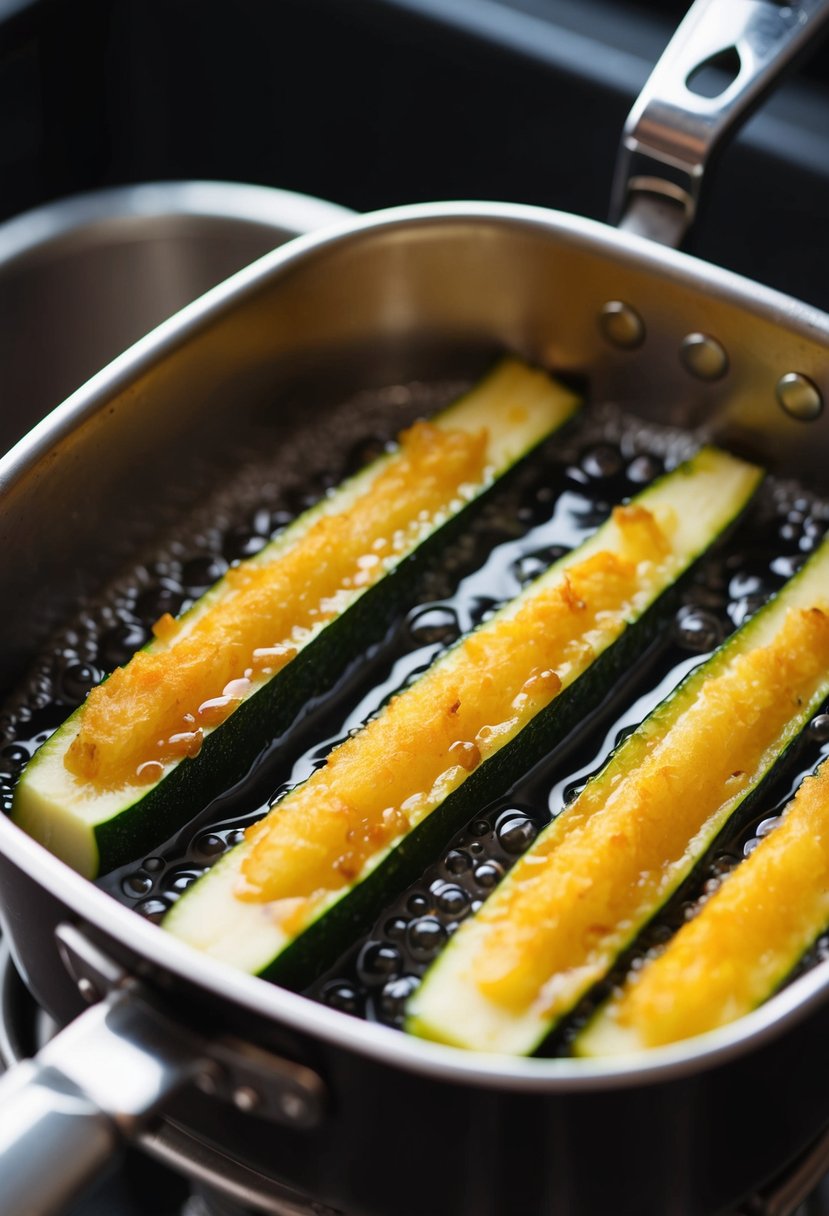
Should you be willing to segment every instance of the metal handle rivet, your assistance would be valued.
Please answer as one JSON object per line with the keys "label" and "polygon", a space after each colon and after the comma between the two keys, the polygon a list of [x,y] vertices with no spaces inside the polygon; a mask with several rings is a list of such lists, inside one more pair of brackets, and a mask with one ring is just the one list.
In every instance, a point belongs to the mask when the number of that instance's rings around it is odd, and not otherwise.
{"label": "metal handle rivet", "polygon": [[77,981],[78,991],[85,1002],[89,1004],[95,1004],[101,999],[101,995],[92,980],[85,976],[80,976]]}
{"label": "metal handle rivet", "polygon": [[800,373],[791,372],[782,376],[776,385],[776,394],[779,405],[790,417],[800,421],[812,421],[819,417],[823,408],[823,398],[817,386],[806,376]]}
{"label": "metal handle rivet", "polygon": [[722,378],[728,370],[728,356],[722,344],[712,336],[699,332],[687,334],[680,346],[680,360],[687,371],[696,378],[711,381]]}
{"label": "metal handle rivet", "polygon": [[642,344],[645,338],[645,325],[637,311],[631,306],[619,300],[612,300],[603,305],[599,315],[599,327],[604,337],[610,344],[622,349],[634,349]]}
{"label": "metal handle rivet", "polygon": [[238,1109],[245,1112],[251,1112],[261,1105],[262,1098],[258,1091],[249,1086],[240,1086],[233,1091],[233,1102]]}
{"label": "metal handle rivet", "polygon": [[303,1097],[297,1093],[285,1092],[279,1097],[279,1104],[281,1112],[285,1119],[291,1122],[300,1121],[305,1119],[307,1112],[307,1104]]}

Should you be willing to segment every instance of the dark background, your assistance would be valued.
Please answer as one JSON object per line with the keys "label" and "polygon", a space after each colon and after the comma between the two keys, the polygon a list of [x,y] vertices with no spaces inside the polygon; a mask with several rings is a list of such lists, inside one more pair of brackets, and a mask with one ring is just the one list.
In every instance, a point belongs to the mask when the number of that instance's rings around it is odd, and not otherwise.
{"label": "dark background", "polygon": [[[237,0],[0,0],[0,219],[57,196],[117,183],[174,178],[230,179],[282,186],[333,199],[361,210],[424,199],[489,198],[534,202],[604,219],[617,140],[630,104],[685,6],[675,0],[635,5],[616,0]],[[705,256],[829,308],[829,55],[826,48],[799,70],[753,120],[718,168],[695,238],[695,249]]]}

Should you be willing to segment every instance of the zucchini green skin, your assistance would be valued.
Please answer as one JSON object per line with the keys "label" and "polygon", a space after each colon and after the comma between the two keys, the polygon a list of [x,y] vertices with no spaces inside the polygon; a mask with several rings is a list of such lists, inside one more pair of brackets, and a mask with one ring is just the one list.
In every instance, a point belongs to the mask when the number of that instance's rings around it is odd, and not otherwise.
{"label": "zucchini green skin", "polygon": [[[90,855],[78,862],[73,858],[65,858],[88,877],[96,877],[147,853],[179,828],[220,792],[244,778],[264,748],[290,728],[312,700],[328,690],[352,660],[385,635],[390,618],[413,603],[419,579],[453,537],[463,530],[491,497],[507,488],[529,455],[550,440],[572,417],[581,404],[578,398],[551,378],[550,388],[559,395],[555,420],[494,474],[479,491],[380,579],[365,590],[299,650],[296,656],[276,675],[249,695],[221,725],[207,733],[198,756],[177,761],[153,787],[130,787],[115,812],[89,826],[91,833]],[[49,830],[39,821],[35,830],[26,800],[27,775],[34,771],[40,760],[65,747],[82,705],[33,757],[16,790],[12,818],[50,848]],[[477,386],[440,414],[444,418],[469,401]],[[382,458],[342,485],[341,490],[353,485],[388,457]],[[216,594],[222,580],[190,609],[190,613]],[[290,526],[300,524],[319,511],[314,506]],[[261,561],[267,549],[251,560]]]}
{"label": "zucchini green skin", "polygon": [[[370,925],[382,906],[417,876],[445,844],[448,838],[484,804],[505,794],[511,785],[546,755],[588,714],[597,707],[627,668],[643,653],[676,603],[680,589],[701,555],[708,551],[741,514],[760,480],[757,470],[752,486],[743,486],[740,499],[731,505],[727,518],[701,540],[674,581],[651,601],[634,621],[578,677],[523,727],[519,734],[484,761],[451,794],[396,845],[375,856],[372,870],[320,910],[318,917],[263,965],[250,968],[256,974],[296,990],[306,986]],[[164,921],[164,928],[187,939],[186,923],[194,898],[205,898],[213,876],[230,866],[241,845],[224,856],[210,872],[183,895]],[[689,462],[656,481],[635,500],[645,503],[652,492],[672,479],[678,485],[693,463]],[[576,549],[535,581],[547,580],[552,571],[575,560],[581,549]],[[532,593],[532,585],[522,593],[521,599]],[[593,537],[582,548],[594,545]]]}
{"label": "zucchini green skin", "polygon": [[[789,607],[808,606],[809,586],[822,583],[824,594],[829,599],[829,541],[823,545],[783,589],[728,639],[705,663],[693,669],[637,729],[615,748],[590,784],[606,782],[613,774],[624,774],[627,755],[643,735],[661,735],[682,713],[694,693],[708,678],[715,677],[738,655],[766,643]],[[663,897],[631,930],[615,951],[615,960],[622,959],[648,924],[658,917],[668,901],[691,880],[722,830],[737,817],[745,818],[762,797],[778,769],[829,692],[829,672],[810,700],[790,719],[775,749],[769,749],[764,766],[740,799],[728,804],[727,813],[712,817],[689,844],[684,856],[687,864],[677,867],[672,884],[663,892]],[[423,983],[410,1000],[405,1027],[412,1034],[468,1048],[531,1055],[570,1014],[578,1002],[590,994],[589,987],[575,997],[569,1008],[538,1023],[534,1034],[528,1029],[519,1049],[510,1027],[501,1043],[472,1041],[468,1030],[454,1036],[441,1016],[435,1016],[433,1003],[442,986],[443,977],[451,978],[460,961],[465,935],[462,929],[426,973]],[[472,1019],[469,1006],[458,1016],[468,1028]],[[504,892],[512,880],[509,874],[497,890]],[[464,922],[463,930],[474,929],[475,917]],[[575,1054],[582,1054],[579,1035],[574,1044]]]}

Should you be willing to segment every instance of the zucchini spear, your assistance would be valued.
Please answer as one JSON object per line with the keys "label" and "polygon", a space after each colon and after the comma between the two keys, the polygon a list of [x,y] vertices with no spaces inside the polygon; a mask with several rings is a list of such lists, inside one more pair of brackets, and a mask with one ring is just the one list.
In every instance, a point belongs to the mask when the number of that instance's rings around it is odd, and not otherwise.
{"label": "zucchini spear", "polygon": [[759,482],[760,470],[709,447],[621,508],[584,544],[551,567],[515,599],[439,659],[417,682],[391,700],[374,720],[332,752],[323,768],[281,800],[247,837],[181,897],[164,921],[165,928],[198,948],[241,969],[294,985],[304,983],[387,899],[407,876],[413,877],[450,831],[541,757],[605,694],[607,688],[648,640],[660,597],[741,511]]}
{"label": "zucchini spear", "polygon": [[531,1052],[592,987],[687,876],[725,824],[750,798],[829,693],[829,544],[825,544],[793,580],[676,689],[613,754],[603,769],[543,832],[477,914],[462,925],[409,1003],[407,1028],[415,1034],[472,1049],[522,1054]]}
{"label": "zucchini spear", "polygon": [[13,819],[82,874],[91,878],[134,858],[170,835],[211,798],[243,776],[264,745],[285,731],[308,701],[331,685],[348,661],[384,630],[390,612],[410,596],[415,559],[429,554],[467,509],[518,461],[564,423],[579,406],[575,396],[544,374],[507,358],[465,396],[429,422],[418,422],[402,435],[398,449],[379,458],[298,519],[256,556],[234,568],[177,621],[168,616],[156,624],[154,641],[101,684],[33,757],[14,792]]}
{"label": "zucchini spear", "polygon": [[829,926],[829,762],[824,762],[814,776],[806,777],[775,828],[708,899],[697,916],[683,926],[660,955],[627,982],[621,994],[603,1005],[574,1043],[576,1055],[595,1056],[622,1054],[681,1040],[730,1023],[765,1001],[783,982],[812,943]]}

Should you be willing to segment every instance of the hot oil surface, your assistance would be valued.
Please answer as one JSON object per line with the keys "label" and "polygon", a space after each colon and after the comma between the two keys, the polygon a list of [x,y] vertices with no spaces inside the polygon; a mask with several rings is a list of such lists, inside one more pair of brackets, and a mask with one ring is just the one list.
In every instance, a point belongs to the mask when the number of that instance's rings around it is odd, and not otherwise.
{"label": "hot oil surface", "polygon": [[[212,801],[187,827],[149,856],[103,878],[99,885],[143,916],[158,922],[185,889],[229,848],[278,796],[310,775],[337,744],[424,670],[440,653],[593,531],[615,503],[631,496],[698,446],[685,434],[641,424],[608,408],[595,409],[532,457],[420,580],[417,608],[391,621],[384,639],[354,661],[330,693],[309,706],[299,721],[264,751],[244,781]],[[680,609],[638,665],[569,739],[497,801],[482,807],[420,878],[386,907],[366,935],[313,984],[308,994],[345,1012],[399,1026],[406,1000],[452,933],[494,888],[547,822],[571,800],[614,747],[685,675],[792,575],[824,536],[829,507],[796,488],[770,481],[730,539],[702,563],[683,595]],[[185,528],[84,611],[37,660],[31,678],[0,719],[0,792],[8,809],[14,783],[30,755],[85,697],[90,687],[147,641],[153,622],[166,612],[179,613],[237,561],[258,551],[302,510],[384,448],[402,421],[398,412],[394,427],[358,436],[348,454],[320,469],[306,484],[252,506],[249,478],[235,505],[231,486],[211,522],[207,511],[197,532]],[[800,778],[829,748],[829,715],[822,712],[790,755],[757,815],[727,832],[616,969],[545,1049],[559,1053],[596,1000],[689,917],[767,831]],[[433,411],[456,394],[459,386],[445,384],[391,389],[361,404],[361,417],[387,418],[390,404],[405,406],[409,416]],[[829,954],[828,938],[819,940],[803,967]]]}

